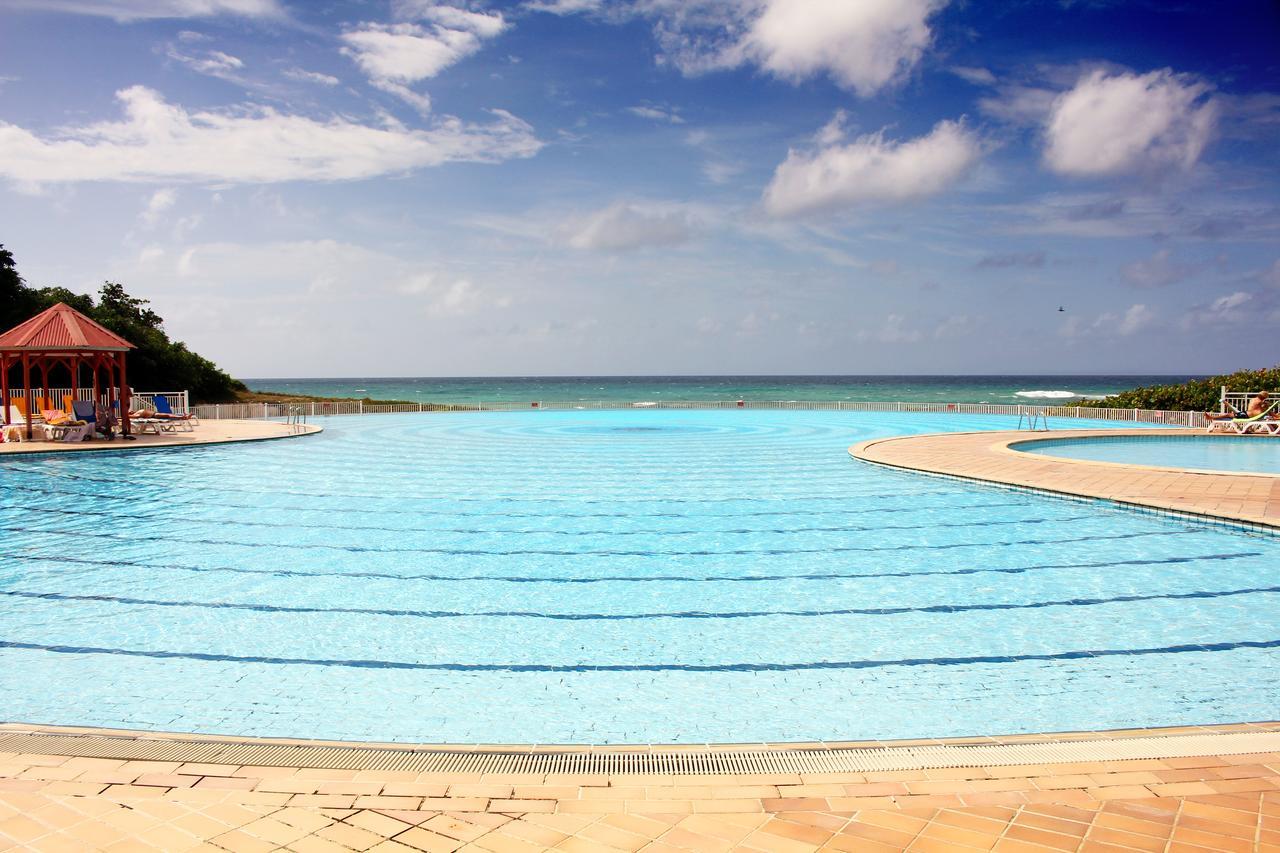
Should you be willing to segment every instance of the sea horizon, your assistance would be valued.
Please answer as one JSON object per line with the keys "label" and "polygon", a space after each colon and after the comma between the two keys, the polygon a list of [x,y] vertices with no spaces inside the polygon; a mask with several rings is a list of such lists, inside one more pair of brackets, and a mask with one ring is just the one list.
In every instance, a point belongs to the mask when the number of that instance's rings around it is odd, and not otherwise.
{"label": "sea horizon", "polygon": [[254,391],[322,397],[398,400],[428,403],[461,403],[530,401],[694,401],[736,399],[769,400],[814,400],[995,403],[1097,399],[1141,386],[1181,382],[1201,377],[1193,374],[738,374],[418,377],[267,377],[242,380]]}

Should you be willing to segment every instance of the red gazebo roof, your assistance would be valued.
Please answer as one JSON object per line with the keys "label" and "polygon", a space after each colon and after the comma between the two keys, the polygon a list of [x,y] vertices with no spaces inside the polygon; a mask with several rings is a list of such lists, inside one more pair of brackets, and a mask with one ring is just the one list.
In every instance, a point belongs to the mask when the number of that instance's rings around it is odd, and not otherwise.
{"label": "red gazebo roof", "polygon": [[0,350],[67,350],[122,351],[135,348],[131,343],[64,303],[59,303],[0,335]]}

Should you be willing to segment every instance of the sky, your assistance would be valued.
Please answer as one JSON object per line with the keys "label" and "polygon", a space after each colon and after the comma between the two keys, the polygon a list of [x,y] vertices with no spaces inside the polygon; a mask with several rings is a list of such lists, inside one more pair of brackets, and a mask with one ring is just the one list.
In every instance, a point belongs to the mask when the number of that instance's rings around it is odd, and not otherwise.
{"label": "sky", "polygon": [[1077,0],[0,0],[0,238],[29,284],[93,291],[107,279],[152,302],[172,335],[240,377],[894,373],[1210,373],[1280,363],[1280,3]]}

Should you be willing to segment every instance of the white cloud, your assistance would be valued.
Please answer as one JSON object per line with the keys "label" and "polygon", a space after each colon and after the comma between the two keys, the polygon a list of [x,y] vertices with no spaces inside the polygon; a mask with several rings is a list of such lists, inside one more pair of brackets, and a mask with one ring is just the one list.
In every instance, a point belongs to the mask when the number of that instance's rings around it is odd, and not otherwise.
{"label": "white cloud", "polygon": [[917,343],[923,338],[922,332],[917,329],[913,329],[905,327],[905,318],[898,314],[889,314],[882,325],[874,329],[860,329],[855,336],[859,342],[874,342],[890,344]]}
{"label": "white cloud", "polygon": [[276,18],[284,17],[284,11],[278,0],[0,0],[0,8],[22,9],[79,14],[112,18],[124,22],[143,19],[194,18],[230,15],[247,17]]}
{"label": "white cloud", "polygon": [[1154,319],[1154,312],[1144,304],[1134,304],[1126,311],[1117,324],[1116,331],[1123,336],[1131,335],[1149,326]]}
{"label": "white cloud", "polygon": [[887,141],[882,132],[860,137],[848,144],[832,144],[810,154],[793,150],[778,168],[764,194],[764,206],[773,215],[786,217],[872,202],[903,202],[937,194],[963,177],[982,155],[982,145],[976,135],[959,122],[941,121],[925,136],[903,142]]}
{"label": "white cloud", "polygon": [[658,205],[619,202],[585,216],[571,218],[561,225],[559,237],[562,242],[575,249],[606,251],[619,251],[651,246],[668,246],[683,243],[692,238],[699,228],[699,223],[688,210],[674,205]]}
{"label": "white cloud", "polygon": [[309,71],[301,68],[294,67],[287,69],[282,73],[286,78],[300,82],[315,83],[326,86],[336,86],[340,81],[338,77],[318,72]]}
{"label": "white cloud", "polygon": [[955,75],[968,82],[974,85],[983,86],[989,86],[996,84],[996,76],[988,69],[980,67],[952,66],[949,70]]}
{"label": "white cloud", "polygon": [[243,61],[239,58],[221,51],[214,50],[208,51],[201,56],[185,54],[171,45],[165,53],[168,57],[187,66],[198,73],[225,79],[236,79],[233,74],[244,66]]}
{"label": "white cloud", "polygon": [[770,0],[731,55],[745,56],[766,70],[783,79],[801,80],[826,72],[839,84],[867,98],[902,77],[919,61],[932,36],[926,19],[944,3],[937,0]]}
{"label": "white cloud", "polygon": [[1059,335],[1066,338],[1093,337],[1128,337],[1148,328],[1155,322],[1155,313],[1144,304],[1133,304],[1120,315],[1113,312],[1104,312],[1089,324],[1082,323],[1079,317],[1072,316],[1066,319],[1059,331]]}
{"label": "white cloud", "polygon": [[1170,249],[1160,249],[1147,259],[1139,260],[1123,266],[1121,272],[1126,281],[1137,287],[1150,288],[1167,286],[1187,279],[1199,272],[1203,265],[1182,263],[1172,260]]}
{"label": "white cloud", "polygon": [[999,88],[997,94],[979,99],[978,106],[982,113],[996,119],[1018,125],[1037,125],[1043,123],[1053,110],[1060,92],[1052,89],[1021,84],[1009,84]]}
{"label": "white cloud", "polygon": [[1202,330],[1207,327],[1238,327],[1256,319],[1259,312],[1253,311],[1254,294],[1243,291],[1237,291],[1218,298],[1207,304],[1195,307],[1182,318],[1181,325],[1185,331],[1193,331]]}
{"label": "white cloud", "polygon": [[148,227],[155,227],[164,213],[176,204],[177,196],[177,191],[171,188],[162,188],[157,190],[150,196],[140,217],[144,225]]}
{"label": "white cloud", "polygon": [[579,13],[596,14],[614,21],[642,18],[651,19],[662,51],[659,61],[672,64],[689,76],[751,64],[783,80],[799,81],[826,74],[839,85],[866,98],[902,79],[918,62],[933,38],[928,19],[948,0],[675,0],[636,0],[608,3],[597,0],[530,0],[523,8],[563,15]]}
{"label": "white cloud", "polygon": [[444,117],[423,131],[394,126],[370,127],[341,117],[322,121],[258,106],[246,106],[231,110],[191,112],[167,102],[153,90],[136,85],[116,93],[124,108],[124,119],[65,128],[44,138],[18,126],[0,122],[0,176],[20,184],[90,181],[269,183],[298,180],[339,181],[402,173],[449,162],[495,162],[534,155],[542,146],[527,123],[504,111],[492,110],[493,120],[484,126]]}
{"label": "white cloud", "polygon": [[646,104],[627,107],[625,111],[642,118],[674,124],[682,124],[686,121],[680,116],[674,108]]}
{"label": "white cloud", "polygon": [[508,307],[512,301],[509,296],[495,296],[465,278],[451,279],[434,272],[421,272],[409,276],[396,287],[397,292],[423,302],[428,313],[433,315],[456,316],[471,314],[484,309]]}
{"label": "white cloud", "polygon": [[1081,78],[1073,88],[1057,98],[1046,123],[1045,165],[1059,174],[1078,176],[1109,175],[1146,169],[1189,168],[1197,161],[1213,131],[1216,114],[1215,102],[1204,99],[1209,87],[1166,70],[1140,75],[1095,70]]}
{"label": "white cloud", "polygon": [[483,40],[495,37],[505,29],[506,22],[500,13],[487,14],[426,2],[402,4],[401,13],[429,22],[426,26],[410,22],[388,24],[366,23],[343,34],[343,53],[354,60],[374,86],[404,99],[421,112],[427,112],[431,106],[427,96],[408,89],[408,84],[435,77],[445,69],[480,50]]}

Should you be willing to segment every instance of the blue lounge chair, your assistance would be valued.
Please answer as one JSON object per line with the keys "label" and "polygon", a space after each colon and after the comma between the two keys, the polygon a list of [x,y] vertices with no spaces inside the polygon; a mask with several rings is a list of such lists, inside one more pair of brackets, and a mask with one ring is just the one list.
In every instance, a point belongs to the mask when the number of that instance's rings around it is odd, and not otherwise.
{"label": "blue lounge chair", "polygon": [[193,425],[198,425],[198,419],[191,413],[181,415],[174,413],[166,397],[162,394],[158,394],[154,397],[153,404],[154,410],[159,418],[166,419],[187,424],[189,427]]}

